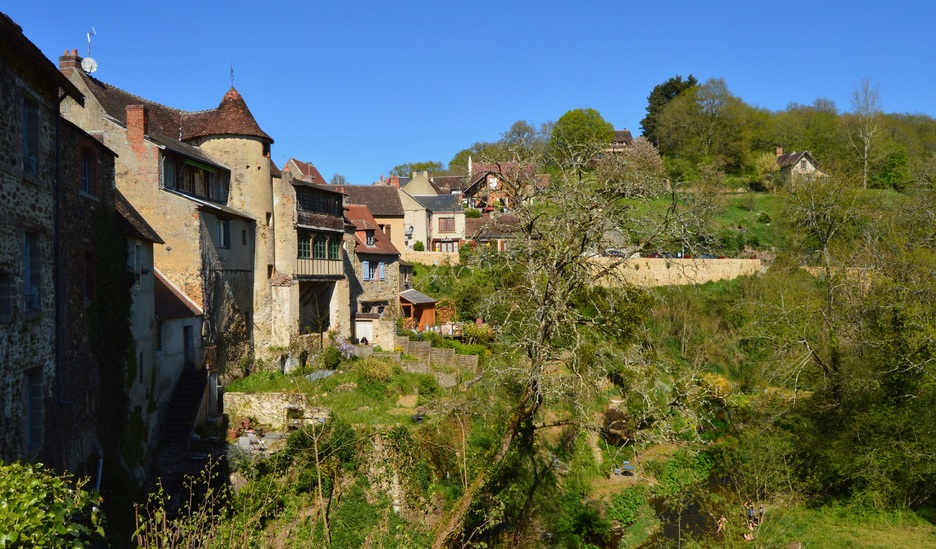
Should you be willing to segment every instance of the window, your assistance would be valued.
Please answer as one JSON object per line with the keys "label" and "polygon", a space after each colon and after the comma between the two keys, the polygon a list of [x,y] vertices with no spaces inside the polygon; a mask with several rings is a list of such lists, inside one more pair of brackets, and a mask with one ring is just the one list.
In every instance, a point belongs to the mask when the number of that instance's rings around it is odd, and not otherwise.
{"label": "window", "polygon": [[801,171],[805,172],[807,169],[807,161],[804,159],[800,161],[800,165]]}
{"label": "window", "polygon": [[313,251],[313,255],[314,259],[326,259],[326,254],[327,240],[325,236],[319,234],[314,237]]}
{"label": "window", "polygon": [[42,278],[42,261],[39,236],[37,233],[25,233],[24,260],[24,277],[23,277],[25,300],[25,311],[34,311],[40,309],[40,289]]}
{"label": "window", "polygon": [[306,232],[299,233],[298,248],[298,258],[303,259],[308,259],[311,257],[310,240],[310,234]]}
{"label": "window", "polygon": [[92,152],[86,149],[82,149],[81,154],[81,192],[88,194],[97,196],[99,187],[98,184],[98,167],[97,156]]}
{"label": "window", "polygon": [[374,230],[367,230],[365,231],[366,237],[366,245],[369,246],[374,246],[375,244],[375,239]]}
{"label": "window", "polygon": [[333,237],[328,240],[329,242],[328,259],[333,260],[341,260],[341,237]]}
{"label": "window", "polygon": [[381,229],[382,231],[387,237],[389,240],[391,237],[391,226],[388,224],[384,225],[381,225]]}
{"label": "window", "polygon": [[220,248],[230,248],[230,220],[226,219],[218,219],[218,223],[217,246]]}
{"label": "window", "polygon": [[455,232],[455,221],[454,217],[445,217],[439,219],[439,232]]}
{"label": "window", "polygon": [[30,450],[35,450],[42,444],[43,426],[43,387],[41,370],[34,370],[26,374],[26,389],[27,445]]}
{"label": "window", "polygon": [[13,314],[13,300],[14,296],[13,287],[13,278],[11,274],[4,272],[0,272],[0,322],[11,322]]}
{"label": "window", "polygon": [[136,287],[140,288],[142,280],[143,262],[143,250],[141,244],[136,244],[134,252],[134,271],[136,279]]}
{"label": "window", "polygon": [[362,264],[363,277],[365,281],[370,281],[385,280],[385,270],[383,262],[374,262],[364,261]]}
{"label": "window", "polygon": [[94,299],[96,294],[96,265],[95,254],[90,251],[84,253],[84,275],[83,279],[84,295],[85,300],[89,301]]}
{"label": "window", "polygon": [[162,178],[163,188],[170,189],[176,189],[177,183],[176,185],[177,177],[176,164],[173,158],[169,157],[164,157],[163,162],[163,169]]}
{"label": "window", "polygon": [[40,145],[40,114],[39,105],[37,101],[31,98],[24,98],[24,128],[23,132],[24,138],[23,158],[24,160],[23,169],[25,173],[32,175],[38,175],[38,164]]}

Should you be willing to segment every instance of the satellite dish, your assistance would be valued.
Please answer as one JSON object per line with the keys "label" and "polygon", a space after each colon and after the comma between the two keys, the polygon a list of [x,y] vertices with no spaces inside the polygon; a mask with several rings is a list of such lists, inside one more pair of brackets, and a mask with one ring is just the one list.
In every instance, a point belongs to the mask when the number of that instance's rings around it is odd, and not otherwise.
{"label": "satellite dish", "polygon": [[95,72],[98,67],[97,63],[93,58],[87,57],[82,59],[81,63],[81,67],[85,72],[89,74]]}

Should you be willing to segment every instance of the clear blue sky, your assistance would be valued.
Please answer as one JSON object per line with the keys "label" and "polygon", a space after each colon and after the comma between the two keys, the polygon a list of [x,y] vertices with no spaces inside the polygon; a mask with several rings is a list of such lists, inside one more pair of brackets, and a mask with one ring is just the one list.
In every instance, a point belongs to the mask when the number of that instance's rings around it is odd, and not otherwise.
{"label": "clear blue sky", "polygon": [[95,27],[91,53],[98,63],[97,78],[148,99],[186,110],[215,108],[230,85],[229,72],[233,63],[235,83],[262,128],[274,138],[273,157],[279,167],[291,156],[314,163],[327,178],[338,172],[356,184],[369,184],[400,163],[433,160],[447,164],[454,154],[477,141],[494,141],[517,119],[538,124],[580,107],[595,108],[618,129],[629,128],[637,135],[651,89],[671,76],[694,74],[700,81],[723,77],[732,92],[750,104],[774,110],[824,97],[848,111],[851,88],[865,76],[879,85],[884,111],[936,114],[936,73],[931,65],[936,48],[936,3],[926,0],[909,2],[813,1],[760,2],[747,0],[643,2],[639,1],[340,0],[336,1],[89,1],[17,0],[0,8],[22,26],[26,35],[55,63],[66,48],[87,55],[86,33]]}

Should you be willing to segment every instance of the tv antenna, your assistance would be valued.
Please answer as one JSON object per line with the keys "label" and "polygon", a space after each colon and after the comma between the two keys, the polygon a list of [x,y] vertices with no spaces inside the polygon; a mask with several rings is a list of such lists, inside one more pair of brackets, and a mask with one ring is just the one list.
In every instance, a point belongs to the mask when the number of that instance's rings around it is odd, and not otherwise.
{"label": "tv antenna", "polygon": [[91,32],[86,33],[88,42],[88,55],[81,61],[81,66],[84,71],[89,74],[95,72],[97,69],[97,64],[95,60],[91,56],[91,36],[94,35],[96,36],[96,30],[92,25]]}

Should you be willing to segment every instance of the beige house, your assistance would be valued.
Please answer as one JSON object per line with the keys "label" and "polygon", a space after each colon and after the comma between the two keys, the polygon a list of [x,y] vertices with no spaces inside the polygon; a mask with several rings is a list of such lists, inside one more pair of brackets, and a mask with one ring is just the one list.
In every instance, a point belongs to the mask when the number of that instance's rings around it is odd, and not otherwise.
{"label": "beige house", "polygon": [[271,342],[273,247],[273,206],[272,177],[275,169],[268,158],[272,139],[260,129],[239,93],[231,87],[217,108],[195,112],[182,111],[141,98],[91,77],[81,68],[81,59],[75,51],[60,58],[60,69],[86,98],[84,106],[69,98],[61,103],[62,115],[97,136],[117,153],[117,187],[166,242],[154,249],[154,261],[165,277],[193,300],[204,313],[202,336],[205,346],[214,348],[220,366],[255,357],[255,350],[266,348]]}
{"label": "beige house", "polygon": [[442,193],[437,185],[433,184],[426,172],[414,173],[410,181],[400,188],[399,194],[404,213],[404,223],[405,249],[411,249],[416,242],[423,242],[426,251],[457,252],[465,236],[465,216],[460,192]]}

